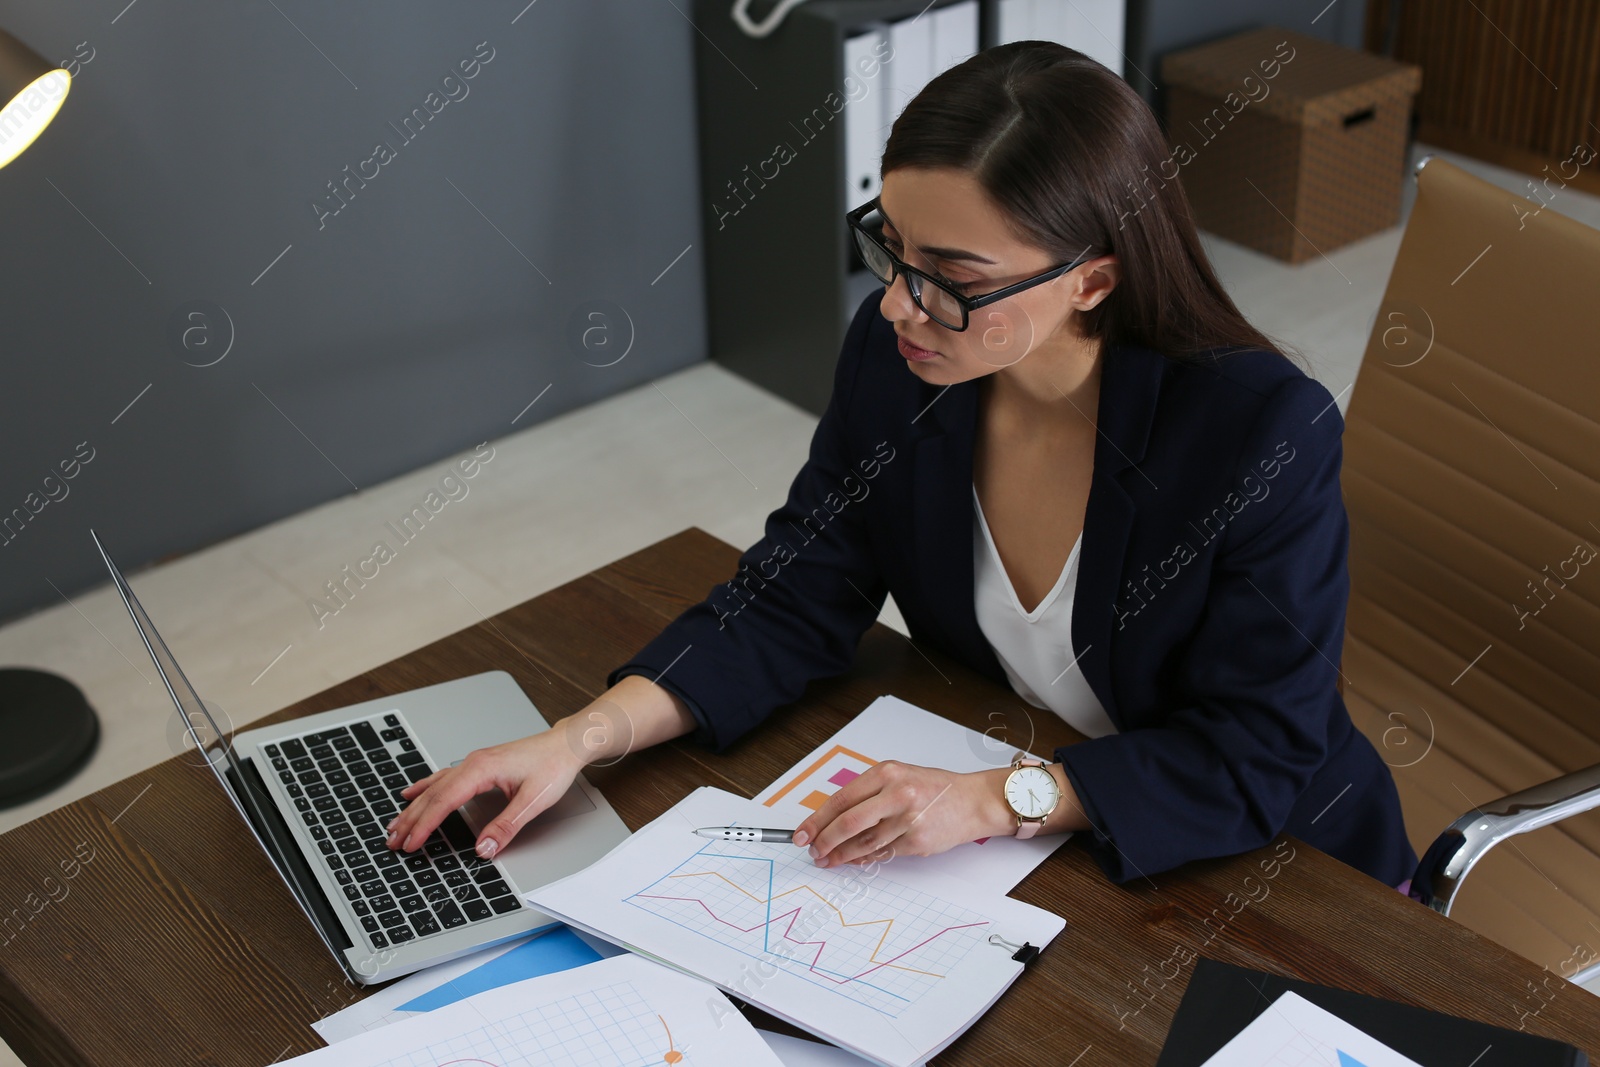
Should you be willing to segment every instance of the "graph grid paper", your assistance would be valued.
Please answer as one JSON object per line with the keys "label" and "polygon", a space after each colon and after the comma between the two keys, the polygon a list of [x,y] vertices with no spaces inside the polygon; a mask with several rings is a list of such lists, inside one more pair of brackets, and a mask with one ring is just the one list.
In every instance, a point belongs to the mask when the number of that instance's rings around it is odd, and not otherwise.
{"label": "graph grid paper", "polygon": [[529,1008],[512,1018],[418,1048],[405,1055],[383,1060],[372,1067],[532,1067],[658,1067],[668,1065],[693,1066],[693,1056],[674,1044],[668,1020],[653,1011],[631,983],[619,983]]}
{"label": "graph grid paper", "polygon": [[895,1018],[935,987],[988,933],[989,919],[925,893],[912,890],[879,874],[816,868],[803,851],[727,842],[711,842],[661,878],[625,898],[625,902],[734,949],[766,965],[774,965],[825,990]]}

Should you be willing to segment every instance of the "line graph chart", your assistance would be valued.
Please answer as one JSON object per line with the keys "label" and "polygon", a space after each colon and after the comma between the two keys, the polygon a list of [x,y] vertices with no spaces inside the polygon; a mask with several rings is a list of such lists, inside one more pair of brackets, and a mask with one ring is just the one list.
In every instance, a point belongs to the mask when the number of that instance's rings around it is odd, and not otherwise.
{"label": "line graph chart", "polygon": [[[702,826],[768,826],[774,809],[716,788],[702,785],[585,870],[526,894],[529,903],[564,921],[660,961],[875,1062],[904,1067],[927,1062],[976,1019],[1022,974],[1023,966],[1001,942],[1047,946],[1065,923],[1055,914],[956,878],[892,864],[817,868],[803,847],[710,840],[693,833]],[[680,1045],[693,1056],[699,1046]]]}
{"label": "line graph chart", "polygon": [[710,842],[663,876],[624,898],[625,902],[767,964],[776,965],[814,985],[889,1016],[897,1016],[933,990],[988,933],[988,918],[880,875],[818,869],[800,852],[729,842]]}

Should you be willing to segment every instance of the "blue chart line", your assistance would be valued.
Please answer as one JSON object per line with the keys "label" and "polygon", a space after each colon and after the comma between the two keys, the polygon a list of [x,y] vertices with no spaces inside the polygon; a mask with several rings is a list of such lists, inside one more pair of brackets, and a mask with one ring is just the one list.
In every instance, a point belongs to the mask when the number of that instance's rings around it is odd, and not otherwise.
{"label": "blue chart line", "polygon": [[772,848],[723,842],[704,846],[665,875],[622,900],[767,964],[774,964],[819,987],[894,1017],[934,989],[981,939],[976,932],[990,923],[985,917],[877,875],[869,878],[822,870],[797,857],[773,858]]}

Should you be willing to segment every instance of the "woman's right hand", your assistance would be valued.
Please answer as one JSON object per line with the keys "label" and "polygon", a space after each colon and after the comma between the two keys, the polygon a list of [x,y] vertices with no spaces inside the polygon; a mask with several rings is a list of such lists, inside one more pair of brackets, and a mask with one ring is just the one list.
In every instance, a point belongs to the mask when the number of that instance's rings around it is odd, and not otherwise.
{"label": "woman's right hand", "polygon": [[478,795],[497,787],[509,800],[502,812],[485,826],[477,841],[477,853],[488,860],[505,848],[521,827],[562,798],[584,766],[598,762],[614,762],[634,749],[646,747],[692,731],[697,724],[683,701],[642,675],[628,675],[574,715],[559,720],[548,730],[528,737],[471,752],[460,764],[434,772],[401,790],[407,805],[387,826],[389,848],[409,852],[419,848],[450,813]]}
{"label": "woman's right hand", "polygon": [[562,797],[584,765],[567,741],[567,731],[560,721],[549,730],[522,739],[472,751],[459,765],[439,770],[407,786],[401,793],[408,803],[389,825],[389,847],[408,853],[420,847],[449,814],[473,798],[496,787],[510,799],[501,813],[485,825],[477,840],[477,853],[490,860],[510,842],[520,828]]}

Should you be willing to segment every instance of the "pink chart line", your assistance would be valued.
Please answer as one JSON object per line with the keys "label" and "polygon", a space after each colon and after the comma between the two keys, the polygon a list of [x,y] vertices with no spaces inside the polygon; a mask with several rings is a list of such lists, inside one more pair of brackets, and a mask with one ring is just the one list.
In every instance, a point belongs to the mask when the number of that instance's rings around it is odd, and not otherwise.
{"label": "pink chart line", "polygon": [[799,945],[818,945],[817,951],[808,967],[811,972],[836,984],[846,984],[857,981],[927,945],[939,937],[956,930],[986,925],[987,922],[968,923],[946,928],[937,932],[886,961],[882,961],[854,976],[839,979],[816,969],[816,965],[827,945],[827,941],[800,941],[790,937],[789,933],[801,910],[798,906],[790,911],[773,917],[764,922],[748,928],[742,928],[717,916],[702,899],[661,896],[646,894],[635,894],[640,898],[679,901],[699,904],[714,920],[741,932],[749,933],[789,916],[789,921],[782,934],[783,938]]}

